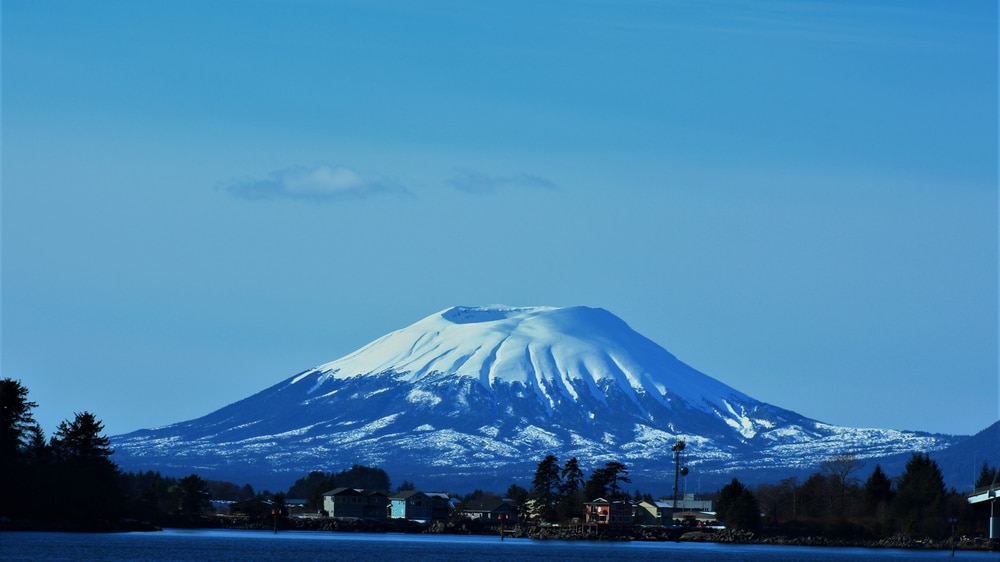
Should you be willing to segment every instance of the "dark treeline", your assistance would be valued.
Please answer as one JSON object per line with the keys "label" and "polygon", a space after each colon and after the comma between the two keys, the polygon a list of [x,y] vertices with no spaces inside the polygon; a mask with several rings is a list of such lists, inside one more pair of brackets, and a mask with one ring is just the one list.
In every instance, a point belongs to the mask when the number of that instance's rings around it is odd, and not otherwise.
{"label": "dark treeline", "polygon": [[[914,453],[908,461],[902,475],[891,479],[878,464],[868,475],[858,474],[863,463],[852,454],[837,455],[823,463],[820,470],[801,481],[795,478],[786,479],[776,484],[762,484],[757,487],[754,495],[763,514],[759,525],[805,534],[811,534],[833,537],[866,537],[875,538],[899,535],[940,539],[950,536],[953,522],[955,532],[961,535],[978,536],[988,533],[988,510],[969,504],[963,493],[946,489],[940,468],[927,454]],[[990,485],[997,470],[984,463],[975,486]]]}
{"label": "dark treeline", "polygon": [[38,405],[28,399],[28,389],[17,380],[0,379],[0,522],[13,528],[44,528],[74,530],[105,530],[141,528],[139,524],[188,526],[202,524],[201,516],[211,510],[211,499],[227,500],[242,506],[249,516],[264,515],[280,496],[266,491],[256,494],[251,486],[205,480],[195,474],[182,478],[166,477],[157,472],[123,473],[111,459],[113,453],[102,422],[89,412],[76,413],[73,419],[61,422],[50,439],[46,439],[43,431],[33,418],[32,411]]}
{"label": "dark treeline", "polygon": [[[108,530],[173,526],[185,527],[206,525],[205,515],[214,513],[213,501],[225,503],[223,511],[254,520],[271,521],[275,514],[287,514],[286,498],[307,499],[307,508],[317,511],[322,507],[322,493],[338,487],[390,490],[390,478],[383,469],[357,465],[336,473],[314,472],[296,481],[287,492],[255,491],[251,485],[204,479],[195,474],[180,478],[162,475],[158,472],[122,472],[112,460],[113,452],[102,422],[91,412],[76,413],[72,420],[63,421],[49,440],[31,413],[38,404],[28,399],[28,390],[19,380],[0,379],[0,524],[7,528],[79,530]],[[414,483],[405,481],[396,490],[414,489]]]}
{"label": "dark treeline", "polygon": [[[111,459],[113,453],[101,422],[90,412],[76,413],[73,419],[61,422],[49,440],[31,414],[36,405],[28,399],[28,390],[18,381],[3,378],[0,382],[0,524],[17,527],[89,530],[123,528],[123,521],[147,522],[159,526],[196,526],[205,524],[204,515],[212,511],[212,500],[226,501],[230,512],[261,521],[285,512],[285,498],[307,500],[306,509],[316,512],[322,509],[322,493],[340,487],[392,491],[389,475],[383,469],[356,465],[336,473],[315,471],[296,481],[286,492],[255,491],[250,485],[205,480],[195,474],[180,478],[164,476],[157,472],[123,473]],[[792,478],[750,489],[736,479],[705,499],[716,500],[716,517],[728,527],[750,531],[764,530],[788,535],[875,539],[892,536],[945,538],[954,527],[957,533],[974,536],[986,533],[989,518],[954,490],[946,490],[939,467],[926,454],[913,454],[902,475],[892,479],[877,465],[868,476],[858,475],[863,463],[849,453],[832,457],[804,481]],[[586,475],[575,457],[562,464],[551,454],[538,464],[529,490],[513,483],[503,494],[478,489],[461,499],[465,504],[509,498],[522,522],[565,523],[585,520],[585,502],[601,498],[608,500],[653,501],[653,495],[625,487],[631,483],[626,465],[612,461]],[[988,485],[997,477],[997,469],[984,463],[976,487]],[[404,481],[394,491],[415,490],[415,483]]]}
{"label": "dark treeline", "polygon": [[[877,464],[864,481],[857,475],[863,463],[852,454],[836,455],[822,464],[821,469],[801,482],[796,478],[788,478],[776,484],[761,484],[753,491],[735,478],[717,492],[704,498],[716,500],[716,519],[727,527],[748,531],[761,531],[796,536],[820,536],[832,538],[875,539],[894,536],[946,538],[954,531],[960,535],[981,536],[987,533],[989,511],[969,504],[963,494],[946,489],[939,466],[925,454],[915,452],[907,463],[903,474],[893,480]],[[652,499],[651,494],[626,490],[622,485],[629,483],[626,466],[611,461],[584,480],[576,458],[571,458],[561,467],[556,457],[550,455],[539,463],[530,489],[520,505],[522,517],[539,522],[564,523],[583,519],[585,502],[598,498],[638,502]],[[984,463],[975,487],[988,486],[997,476],[997,469]]]}
{"label": "dark treeline", "polygon": [[35,423],[31,411],[37,405],[27,399],[28,391],[19,381],[4,378],[0,383],[0,469],[3,478],[0,493],[0,516],[10,520],[22,520],[63,522],[78,521],[82,523],[120,519],[125,509],[125,496],[119,491],[120,475],[118,468],[109,458],[112,452],[107,437],[102,435],[103,425],[89,412],[77,413],[73,420],[60,423],[54,435],[47,441],[39,425]]}
{"label": "dark treeline", "polygon": [[[307,500],[306,505],[307,509],[319,511],[323,506],[323,493],[338,488],[351,488],[390,491],[390,476],[382,469],[363,466],[355,464],[348,470],[343,470],[337,473],[325,473],[321,471],[314,471],[305,477],[297,480],[289,489],[286,495],[290,498]],[[404,481],[399,490],[407,490],[412,489],[414,484]]]}
{"label": "dark treeline", "polygon": [[640,500],[646,497],[640,492],[628,493],[622,485],[631,483],[626,466],[618,462],[607,462],[604,467],[594,470],[588,479],[586,478],[577,458],[573,457],[560,466],[558,458],[553,455],[548,455],[539,463],[532,480],[532,488],[524,496],[526,500],[517,505],[521,518],[549,523],[569,522],[575,519],[583,521],[585,501],[601,498],[612,500],[633,499]]}

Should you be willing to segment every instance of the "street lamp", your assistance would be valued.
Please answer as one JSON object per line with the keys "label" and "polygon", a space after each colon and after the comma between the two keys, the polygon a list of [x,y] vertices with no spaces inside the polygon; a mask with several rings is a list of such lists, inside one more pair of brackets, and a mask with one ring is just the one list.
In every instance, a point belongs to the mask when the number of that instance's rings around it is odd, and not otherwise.
{"label": "street lamp", "polygon": [[672,523],[677,510],[677,500],[679,485],[679,476],[686,476],[689,472],[688,467],[680,467],[680,460],[681,452],[686,448],[686,443],[684,440],[678,439],[671,449],[674,454],[675,476],[673,490]]}

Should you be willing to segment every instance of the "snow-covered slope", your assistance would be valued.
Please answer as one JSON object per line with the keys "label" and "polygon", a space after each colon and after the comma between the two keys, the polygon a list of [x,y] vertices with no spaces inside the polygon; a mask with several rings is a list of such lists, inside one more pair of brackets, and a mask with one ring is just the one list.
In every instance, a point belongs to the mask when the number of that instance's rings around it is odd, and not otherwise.
{"label": "snow-covered slope", "polygon": [[294,378],[292,384],[310,384],[311,394],[322,390],[324,381],[395,373],[395,379],[421,386],[448,376],[451,385],[465,380],[478,382],[483,389],[496,395],[496,387],[520,386],[550,414],[556,414],[558,403],[595,401],[607,407],[605,388],[613,387],[623,393],[637,410],[644,411],[642,397],[647,397],[668,408],[675,399],[702,410],[729,413],[739,427],[754,432],[754,422],[732,411],[733,405],[753,402],[749,397],[685,365],[661,347],[630,329],[622,320],[604,310],[583,307],[561,308],[516,308],[493,306],[480,308],[454,307],[430,316],[406,328],[387,335],[341,359],[320,366]]}
{"label": "snow-covered slope", "polygon": [[578,457],[584,466],[599,466],[611,459],[627,463],[636,482],[668,481],[670,447],[678,437],[689,441],[689,464],[706,481],[730,479],[734,471],[765,470],[775,474],[814,467],[837,452],[851,451],[866,459],[900,452],[937,450],[954,442],[955,438],[902,431],[834,427],[756,400],[688,366],[606,310],[583,307],[488,307],[452,307],[383,337],[342,358],[301,373],[255,395],[196,420],[113,438],[117,462],[126,469],[159,469],[169,473],[201,472],[212,477],[261,482],[267,475],[284,474],[293,479],[313,470],[335,470],[357,463],[381,466],[397,478],[440,486],[501,486],[530,477],[535,464],[547,454]]}

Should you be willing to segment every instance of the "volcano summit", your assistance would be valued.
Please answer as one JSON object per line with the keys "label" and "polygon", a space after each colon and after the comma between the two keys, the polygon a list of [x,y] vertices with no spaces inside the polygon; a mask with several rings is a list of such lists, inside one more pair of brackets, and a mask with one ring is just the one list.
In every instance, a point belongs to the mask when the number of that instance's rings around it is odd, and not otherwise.
{"label": "volcano summit", "polygon": [[115,461],[125,470],[156,470],[181,476],[195,472],[207,478],[283,486],[313,470],[334,471],[355,464],[379,466],[397,479],[408,479],[423,487],[505,489],[512,482],[525,482],[543,456],[574,457],[588,470],[613,460],[627,464],[634,484],[647,490],[671,479],[670,445],[685,438],[691,455],[686,462],[706,486],[767,468],[768,479],[812,469],[834,454],[851,451],[861,459],[943,449],[959,438],[906,431],[836,427],[759,401],[692,368],[603,308],[493,307],[452,307],[387,335],[338,360],[304,371],[248,398],[195,420],[114,437]]}

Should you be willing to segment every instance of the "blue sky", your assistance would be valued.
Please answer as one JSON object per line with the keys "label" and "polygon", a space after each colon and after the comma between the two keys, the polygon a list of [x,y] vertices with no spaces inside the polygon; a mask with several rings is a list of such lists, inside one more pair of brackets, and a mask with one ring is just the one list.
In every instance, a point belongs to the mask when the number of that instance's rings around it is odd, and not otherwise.
{"label": "blue sky", "polygon": [[997,2],[697,2],[197,1],[91,3],[9,0],[2,7],[2,376],[21,379],[39,404],[35,414],[47,432],[77,411],[92,410],[114,434],[191,419],[247,396],[304,369],[339,358],[375,338],[452,305],[586,305],[606,308],[695,368],[764,401],[834,424],[972,434],[1000,418],[998,381]]}

